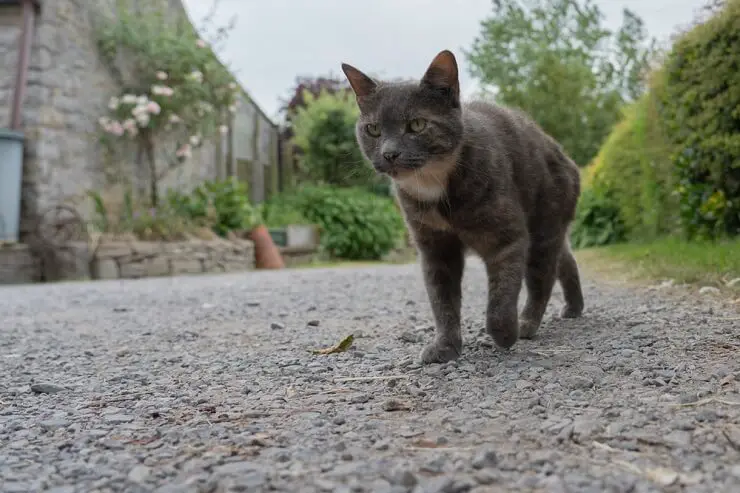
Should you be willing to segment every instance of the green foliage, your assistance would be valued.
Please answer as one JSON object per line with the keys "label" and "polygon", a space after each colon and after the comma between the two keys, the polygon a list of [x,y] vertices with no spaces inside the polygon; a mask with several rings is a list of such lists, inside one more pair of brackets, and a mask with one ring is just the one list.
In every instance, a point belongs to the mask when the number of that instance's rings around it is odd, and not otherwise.
{"label": "green foliage", "polygon": [[310,224],[310,222],[296,206],[283,200],[281,196],[275,196],[270,199],[260,204],[260,213],[266,226],[272,228],[279,228],[291,225],[301,225]]}
{"label": "green foliage", "polygon": [[109,235],[120,235],[131,234],[138,239],[146,241],[171,241],[182,240],[192,235],[200,235],[205,223],[203,220],[195,220],[185,216],[175,209],[167,205],[156,208],[147,208],[137,207],[133,202],[131,193],[127,190],[123,194],[123,202],[119,208],[115,208],[112,204],[108,204],[101,194],[96,191],[88,191],[88,196],[92,199],[94,206],[94,215],[90,224],[96,232]]}
{"label": "green foliage", "polygon": [[391,251],[403,237],[404,225],[400,213],[391,199],[379,196],[362,188],[338,188],[326,186],[309,186],[300,188],[290,194],[278,197],[286,206],[301,211],[311,223],[319,225],[322,230],[321,237],[321,246],[330,255],[335,258],[350,260],[378,260]]}
{"label": "green foliage", "polygon": [[113,117],[121,122],[138,117],[130,112],[142,96],[157,102],[161,110],[137,121],[139,128],[162,130],[166,125],[184,127],[188,135],[209,136],[216,132],[218,125],[225,123],[225,110],[234,105],[239,92],[233,76],[221,63],[206,41],[202,40],[185,17],[174,22],[168,20],[166,11],[154,1],[150,6],[133,8],[128,0],[119,0],[116,18],[101,21],[97,33],[99,51],[124,88],[121,96],[112,100],[109,105]]}
{"label": "green foliage", "polygon": [[[128,0],[117,0],[115,16],[96,18],[97,43],[101,57],[122,88],[122,92],[111,97],[107,104],[107,112],[99,117],[99,123],[103,130],[103,142],[113,146],[120,143],[120,139],[134,139],[148,162],[152,206],[158,204],[157,185],[163,170],[158,169],[157,156],[167,156],[167,170],[190,158],[193,150],[215,135],[228,131],[229,114],[235,110],[242,91],[229,71],[218,59],[208,43],[198,35],[186,17],[173,19],[161,2],[132,2]],[[222,27],[213,42],[218,42],[228,31]],[[163,149],[163,143],[173,148]]]}
{"label": "green foliage", "polygon": [[740,234],[740,71],[737,64],[740,59],[740,43],[737,36],[740,31],[740,0],[728,0],[714,15],[679,38],[668,55],[664,66],[665,82],[658,92],[661,102],[660,112],[665,124],[666,131],[676,148],[674,162],[677,173],[681,220],[684,231],[689,238],[715,238],[726,235],[732,236]]}
{"label": "green foliage", "polygon": [[607,245],[626,241],[626,230],[621,218],[618,204],[610,192],[589,187],[583,189],[577,208],[576,215],[571,231],[571,243],[574,248],[582,248]]}
{"label": "green foliage", "polygon": [[249,200],[246,185],[232,177],[222,181],[207,181],[187,194],[175,191],[169,191],[168,200],[171,207],[181,215],[196,220],[203,220],[208,222],[215,233],[221,236],[226,236],[229,231],[239,232],[250,231],[263,222],[257,207],[253,206]]}
{"label": "green foliage", "polygon": [[673,192],[675,183],[671,153],[671,148],[661,130],[661,124],[658,119],[655,97],[649,92],[625,109],[623,120],[612,131],[595,159],[592,181],[592,186],[602,190],[608,190],[618,209],[629,239],[645,239],[676,232],[678,225],[676,196]]}
{"label": "green foliage", "polygon": [[520,108],[529,114],[549,133],[560,142],[579,165],[584,166],[594,157],[603,141],[620,117],[620,109],[624,102],[636,99],[644,90],[643,73],[653,50],[647,43],[647,36],[641,18],[625,8],[621,28],[614,33],[603,26],[603,14],[591,0],[495,0],[492,15],[481,23],[481,32],[466,55],[472,67],[471,74],[494,88],[498,102]]}
{"label": "green foliage", "polygon": [[362,155],[355,136],[355,125],[359,114],[359,110],[351,92],[341,92],[333,94],[323,90],[317,98],[307,91],[304,95],[305,106],[296,108],[295,114],[292,119],[293,142],[299,149],[298,164],[306,179],[318,183],[340,186],[353,186],[364,185],[375,180],[375,174]]}

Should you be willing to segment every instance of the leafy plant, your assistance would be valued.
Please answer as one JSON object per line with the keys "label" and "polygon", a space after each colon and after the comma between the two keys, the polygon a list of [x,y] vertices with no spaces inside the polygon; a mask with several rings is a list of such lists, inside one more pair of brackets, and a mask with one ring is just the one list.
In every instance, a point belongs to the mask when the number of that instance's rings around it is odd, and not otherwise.
{"label": "leafy plant", "polygon": [[644,73],[653,51],[642,20],[631,11],[624,9],[622,26],[615,33],[605,27],[603,14],[593,0],[496,0],[490,17],[481,22],[481,30],[467,56],[472,68],[471,74],[493,90],[496,99],[504,104],[520,108],[531,115],[543,128],[560,142],[579,165],[584,166],[591,161],[614,124],[619,121],[622,103],[636,99],[644,90]]}
{"label": "leafy plant", "polygon": [[318,77],[304,76],[298,76],[295,80],[295,85],[291,92],[291,96],[288,100],[284,101],[280,109],[285,113],[286,120],[290,121],[297,112],[299,108],[305,108],[309,102],[306,99],[306,94],[309,94],[315,98],[320,96],[324,92],[331,94],[335,94],[349,91],[350,87],[346,79],[331,75]]}
{"label": "leafy plant", "polygon": [[269,227],[278,228],[290,225],[300,225],[311,224],[301,211],[291,204],[285,203],[282,199],[280,195],[260,204],[260,212],[265,224]]}
{"label": "leafy plant", "polygon": [[646,93],[625,109],[623,120],[616,125],[595,158],[595,166],[588,166],[586,174],[591,186],[608,191],[619,209],[629,239],[647,239],[676,232],[678,228],[678,203],[673,193],[676,183],[673,163],[671,159],[672,149],[664,134],[657,112],[655,96],[651,93]]}
{"label": "leafy plant", "polygon": [[130,234],[138,239],[146,241],[169,241],[182,240],[193,235],[202,236],[206,221],[193,219],[179,213],[173,208],[166,205],[156,208],[148,208],[138,207],[134,204],[131,192],[127,190],[123,192],[122,202],[119,207],[107,202],[98,191],[88,191],[88,196],[92,199],[95,211],[91,224],[98,233],[115,236]]}
{"label": "leafy plant", "polygon": [[[161,176],[192,156],[192,151],[214,135],[228,131],[229,113],[234,112],[242,92],[228,69],[222,65],[209,45],[192,27],[187,19],[170,20],[161,5],[156,3],[135,5],[129,0],[117,0],[117,15],[99,19],[97,33],[98,47],[101,55],[123,90],[108,101],[108,112],[100,117],[99,122],[104,132],[104,141],[114,144],[123,139],[134,140],[138,146],[140,157],[148,163],[151,205],[156,206],[158,202],[158,184]],[[163,170],[156,162],[162,150],[167,157],[167,165]],[[174,142],[172,149],[161,148],[163,142]],[[226,34],[226,29],[219,29],[219,37]]]}
{"label": "leafy plant", "polygon": [[190,218],[207,220],[215,233],[221,236],[225,236],[231,231],[249,231],[263,222],[258,208],[252,205],[248,197],[248,191],[246,185],[232,177],[222,181],[208,181],[200,185],[188,194],[172,190],[168,195],[168,201],[172,208],[182,215]]}
{"label": "leafy plant", "polygon": [[307,186],[299,189],[288,195],[281,198],[285,203],[302,212],[311,223],[318,224],[322,229],[321,246],[331,257],[350,260],[378,260],[391,251],[403,237],[404,223],[392,200],[379,196],[361,188],[339,188],[324,186]]}
{"label": "leafy plant", "polygon": [[318,183],[341,186],[354,186],[367,184],[377,179],[374,171],[365,161],[355,137],[355,125],[360,112],[353,96],[347,92],[333,94],[322,92],[317,98],[309,93],[305,94],[306,106],[298,108],[293,119],[294,143],[302,153],[297,157],[299,166],[306,179]]}
{"label": "leafy plant", "polygon": [[660,100],[660,112],[667,134],[676,148],[673,158],[678,186],[676,190],[679,198],[682,228],[689,238],[709,239],[740,235],[740,73],[738,66],[740,47],[737,34],[740,24],[740,0],[728,0],[717,4],[708,20],[696,26],[678,38],[667,57],[664,67],[664,84],[656,90]]}
{"label": "leafy plant", "polygon": [[581,194],[571,232],[571,242],[574,248],[582,248],[605,245],[623,242],[626,238],[626,230],[620,215],[619,207],[617,203],[608,191],[598,191],[592,188],[585,188]]}

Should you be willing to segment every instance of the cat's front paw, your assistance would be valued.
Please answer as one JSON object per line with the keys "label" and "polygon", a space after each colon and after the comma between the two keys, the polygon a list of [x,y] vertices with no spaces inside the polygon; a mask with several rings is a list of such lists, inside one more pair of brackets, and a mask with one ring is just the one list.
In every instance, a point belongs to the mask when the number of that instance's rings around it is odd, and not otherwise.
{"label": "cat's front paw", "polygon": [[567,305],[562,308],[561,314],[561,318],[567,319],[571,319],[578,318],[582,315],[583,310],[583,306]]}
{"label": "cat's front paw", "polygon": [[420,355],[420,359],[423,364],[442,363],[448,362],[456,359],[460,357],[462,348],[462,342],[456,343],[438,339],[433,342],[425,346]]}
{"label": "cat's front paw", "polygon": [[521,318],[519,325],[519,339],[533,339],[536,335],[540,325],[540,323],[525,318]]}
{"label": "cat's front paw", "polygon": [[497,346],[503,349],[509,349],[516,343],[519,337],[519,329],[516,312],[506,318],[492,317],[487,318],[486,331],[494,340]]}

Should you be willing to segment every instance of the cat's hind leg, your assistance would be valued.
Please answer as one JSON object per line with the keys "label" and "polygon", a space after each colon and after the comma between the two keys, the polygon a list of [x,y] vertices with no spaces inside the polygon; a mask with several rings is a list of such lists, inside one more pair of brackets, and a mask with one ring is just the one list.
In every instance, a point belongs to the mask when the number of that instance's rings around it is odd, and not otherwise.
{"label": "cat's hind leg", "polygon": [[558,262],[561,255],[563,241],[559,238],[555,238],[546,242],[538,243],[533,243],[530,247],[526,269],[525,278],[527,293],[527,299],[520,317],[519,334],[520,338],[527,339],[534,338],[542,322],[558,273]]}
{"label": "cat's hind leg", "polygon": [[568,241],[566,239],[560,254],[558,269],[558,279],[564,292],[565,305],[561,312],[562,318],[577,318],[582,314],[584,307],[584,301],[579,271],[576,260],[572,252]]}

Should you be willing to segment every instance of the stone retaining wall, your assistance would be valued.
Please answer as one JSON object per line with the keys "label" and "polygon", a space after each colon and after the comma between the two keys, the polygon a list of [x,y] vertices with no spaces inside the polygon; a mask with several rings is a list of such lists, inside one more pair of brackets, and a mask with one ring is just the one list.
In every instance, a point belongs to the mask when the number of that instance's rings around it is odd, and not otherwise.
{"label": "stone retaining wall", "polygon": [[20,284],[38,282],[41,277],[41,273],[40,264],[27,245],[19,244],[4,245],[0,244],[0,285],[9,284]]}
{"label": "stone retaining wall", "polygon": [[90,277],[94,279],[128,279],[189,274],[209,273],[254,270],[254,246],[250,240],[240,240],[226,241],[218,240],[216,241],[190,241],[166,243],[144,242],[115,242],[101,244],[90,263]]}

